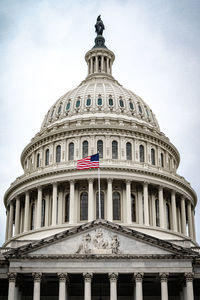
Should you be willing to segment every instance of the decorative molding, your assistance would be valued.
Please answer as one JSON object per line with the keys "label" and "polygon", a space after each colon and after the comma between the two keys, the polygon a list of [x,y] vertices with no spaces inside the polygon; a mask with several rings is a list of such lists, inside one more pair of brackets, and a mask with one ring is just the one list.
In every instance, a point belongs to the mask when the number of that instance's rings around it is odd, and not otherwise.
{"label": "decorative molding", "polygon": [[162,282],[167,282],[168,281],[169,273],[159,273],[161,283]]}
{"label": "decorative molding", "polygon": [[7,275],[10,283],[11,282],[15,282],[17,278],[17,273],[9,272],[11,273],[7,273]]}
{"label": "decorative molding", "polygon": [[188,282],[192,282],[193,280],[194,274],[195,273],[189,272],[184,274],[186,282],[187,283]]}
{"label": "decorative molding", "polygon": [[34,281],[39,282],[41,281],[42,277],[42,273],[32,273],[32,274]]}
{"label": "decorative molding", "polygon": [[60,282],[64,282],[69,283],[69,278],[67,273],[59,273],[57,274]]}
{"label": "decorative molding", "polygon": [[108,274],[110,282],[111,281],[112,282],[116,282],[118,278],[118,273],[113,272]]}
{"label": "decorative molding", "polygon": [[142,282],[143,277],[144,275],[144,273],[134,273],[135,282]]}
{"label": "decorative molding", "polygon": [[93,274],[91,273],[83,273],[84,280],[87,282],[91,282],[92,280]]}

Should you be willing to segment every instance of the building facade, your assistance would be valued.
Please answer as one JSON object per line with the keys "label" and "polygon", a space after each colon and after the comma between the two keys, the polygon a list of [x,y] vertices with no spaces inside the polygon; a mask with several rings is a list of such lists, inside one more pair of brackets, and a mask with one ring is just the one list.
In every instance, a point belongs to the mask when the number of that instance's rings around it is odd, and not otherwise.
{"label": "building facade", "polygon": [[[180,158],[178,150],[160,130],[156,117],[148,105],[138,96],[131,91],[124,88],[112,75],[112,67],[115,57],[114,53],[107,48],[103,36],[103,23],[98,16],[96,27],[97,36],[94,47],[86,53],[85,58],[88,68],[88,74],[78,87],[68,92],[55,102],[46,114],[40,130],[22,152],[21,159],[24,174],[16,179],[5,193],[4,202],[7,212],[6,237],[0,253],[0,299],[35,300],[72,300],[121,299],[147,300],[156,299],[187,300],[200,299],[200,263],[199,248],[196,240],[194,216],[197,200],[196,193],[185,179],[177,174]],[[98,174],[97,169],[76,170],[77,160],[98,153],[100,157],[100,208],[99,203]]]}

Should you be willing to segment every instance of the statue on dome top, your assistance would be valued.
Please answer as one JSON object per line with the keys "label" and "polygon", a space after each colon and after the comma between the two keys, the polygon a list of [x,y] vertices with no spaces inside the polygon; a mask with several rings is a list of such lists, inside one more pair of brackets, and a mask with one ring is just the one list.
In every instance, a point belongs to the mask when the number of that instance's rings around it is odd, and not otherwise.
{"label": "statue on dome top", "polygon": [[100,14],[97,18],[96,24],[95,25],[95,29],[96,29],[95,31],[97,34],[98,37],[99,35],[102,36],[103,35],[103,31],[105,28],[105,27],[102,20],[101,21],[101,16]]}

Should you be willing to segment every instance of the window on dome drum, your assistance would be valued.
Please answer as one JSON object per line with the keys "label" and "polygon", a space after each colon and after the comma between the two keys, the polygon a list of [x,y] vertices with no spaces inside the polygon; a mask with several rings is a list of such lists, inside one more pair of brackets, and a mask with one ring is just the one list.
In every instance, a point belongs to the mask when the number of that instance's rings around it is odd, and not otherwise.
{"label": "window on dome drum", "polygon": [[62,106],[60,105],[58,109],[58,114],[62,113],[61,112]]}
{"label": "window on dome drum", "polygon": [[164,156],[162,152],[161,155],[161,167],[164,167]]}
{"label": "window on dome drum", "polygon": [[91,98],[87,98],[86,102],[86,106],[91,106]]}
{"label": "window on dome drum", "polygon": [[84,141],[82,145],[82,156],[83,158],[88,156],[88,141]]}
{"label": "window on dome drum", "polygon": [[80,221],[83,221],[88,220],[88,193],[86,192],[82,192],[80,196]]}
{"label": "window on dome drum", "polygon": [[118,159],[118,142],[116,141],[112,141],[112,159]]}
{"label": "window on dome drum", "polygon": [[98,106],[102,106],[102,98],[100,96],[97,101]]}
{"label": "window on dome drum", "polygon": [[31,216],[30,225],[30,229],[33,230],[34,228],[35,214],[35,205],[34,202],[31,206]]}
{"label": "window on dome drum", "polygon": [[103,158],[103,141],[102,140],[98,140],[97,143],[97,150],[99,154],[99,158]]}
{"label": "window on dome drum", "polygon": [[147,108],[146,107],[146,112],[148,117],[150,117],[149,114],[149,112]]}
{"label": "window on dome drum", "polygon": [[124,107],[124,102],[121,98],[119,101],[120,107],[124,108],[122,107]]}
{"label": "window on dome drum", "polygon": [[166,203],[166,221],[167,229],[170,229],[170,207],[168,203]]}
{"label": "window on dome drum", "polygon": [[37,168],[40,167],[40,153],[38,153],[37,156],[36,162],[36,166]]}
{"label": "window on dome drum", "polygon": [[80,106],[80,100],[79,98],[76,102],[76,108],[79,108]]}
{"label": "window on dome drum", "polygon": [[132,222],[136,222],[136,206],[135,195],[133,194],[131,194],[131,210]]}
{"label": "window on dome drum", "polygon": [[144,147],[145,146],[141,145],[139,147],[139,152],[140,162],[144,162]]}
{"label": "window on dome drum", "polygon": [[131,110],[134,110],[134,107],[133,102],[129,102],[129,106]]}
{"label": "window on dome drum", "polygon": [[155,201],[156,218],[156,226],[159,226],[160,222],[159,213],[159,201],[157,198]]}
{"label": "window on dome drum", "polygon": [[113,99],[111,98],[109,98],[109,106],[113,106]]}
{"label": "window on dome drum", "polygon": [[44,227],[45,225],[45,203],[46,205],[45,199],[42,199],[42,203],[41,218],[41,227]]}
{"label": "window on dome drum", "polygon": [[127,142],[126,145],[126,159],[128,160],[132,160],[132,146],[130,142]]}
{"label": "window on dome drum", "polygon": [[143,113],[142,110],[141,106],[139,105],[138,104],[139,113],[142,114]]}
{"label": "window on dome drum", "polygon": [[54,108],[51,113],[51,117],[52,119],[54,112]]}
{"label": "window on dome drum", "polygon": [[121,220],[121,206],[120,193],[118,192],[114,192],[113,195],[113,220]]}
{"label": "window on dome drum", "polygon": [[66,110],[67,112],[70,108],[70,102],[68,102],[66,106]]}
{"label": "window on dome drum", "polygon": [[45,165],[49,165],[49,149],[46,149],[45,154]]}
{"label": "window on dome drum", "polygon": [[56,161],[58,164],[61,160],[61,147],[59,144],[56,148]]}
{"label": "window on dome drum", "polygon": [[71,161],[69,160],[74,160],[74,144],[72,141],[70,144],[69,142],[68,151],[69,149],[68,154],[68,160]]}
{"label": "window on dome drum", "polygon": [[65,197],[65,209],[64,218],[65,222],[69,222],[69,210],[70,200],[70,196],[68,193]]}
{"label": "window on dome drum", "polygon": [[[101,219],[104,219],[104,192],[101,191],[100,193],[100,197],[101,211]],[[96,217],[98,220],[99,216],[99,192],[97,192],[96,195]]]}
{"label": "window on dome drum", "polygon": [[151,152],[151,164],[154,165],[155,165],[155,151],[152,147]]}

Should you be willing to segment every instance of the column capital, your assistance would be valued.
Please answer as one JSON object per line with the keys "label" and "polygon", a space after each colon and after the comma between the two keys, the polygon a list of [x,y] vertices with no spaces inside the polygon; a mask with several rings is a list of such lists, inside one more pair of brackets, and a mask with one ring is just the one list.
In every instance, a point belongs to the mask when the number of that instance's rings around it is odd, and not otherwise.
{"label": "column capital", "polygon": [[34,281],[39,282],[41,281],[42,277],[42,273],[32,273],[32,274]]}
{"label": "column capital", "polygon": [[192,282],[193,280],[193,276],[195,275],[191,272],[187,272],[189,273],[184,273],[185,278],[186,282]]}
{"label": "column capital", "polygon": [[113,178],[108,178],[107,181],[108,183],[112,183],[113,182]]}
{"label": "column capital", "polygon": [[11,282],[15,282],[17,278],[17,273],[11,272],[9,273],[7,273],[7,275],[10,283]]}
{"label": "column capital", "polygon": [[175,195],[174,196],[176,195],[176,191],[175,190],[171,190],[171,195]]}
{"label": "column capital", "polygon": [[159,191],[163,190],[164,187],[161,185],[158,186]]}
{"label": "column capital", "polygon": [[60,282],[67,282],[68,284],[69,280],[68,275],[67,273],[58,273],[57,275],[59,279]]}
{"label": "column capital", "polygon": [[110,281],[114,282],[117,281],[118,277],[118,273],[112,272],[114,273],[110,273],[108,274]]}
{"label": "column capital", "polygon": [[75,184],[75,180],[72,179],[68,182],[70,182],[70,186],[72,184]]}
{"label": "column capital", "polygon": [[127,179],[126,182],[126,184],[131,184],[131,180]]}
{"label": "column capital", "polygon": [[28,189],[25,193],[25,196],[29,196],[30,195],[30,191]]}
{"label": "column capital", "polygon": [[37,190],[41,191],[42,189],[42,185],[38,185],[36,186]]}
{"label": "column capital", "polygon": [[136,282],[142,282],[142,278],[143,280],[144,273],[134,273],[134,277]]}
{"label": "column capital", "polygon": [[168,280],[169,273],[159,273],[161,283],[162,282],[167,282]]}
{"label": "column capital", "polygon": [[84,280],[87,282],[91,282],[93,275],[92,273],[83,273]]}
{"label": "column capital", "polygon": [[149,182],[147,181],[143,181],[143,186],[148,186]]}
{"label": "column capital", "polygon": [[89,183],[93,183],[94,182],[94,178],[89,178],[88,181]]}

